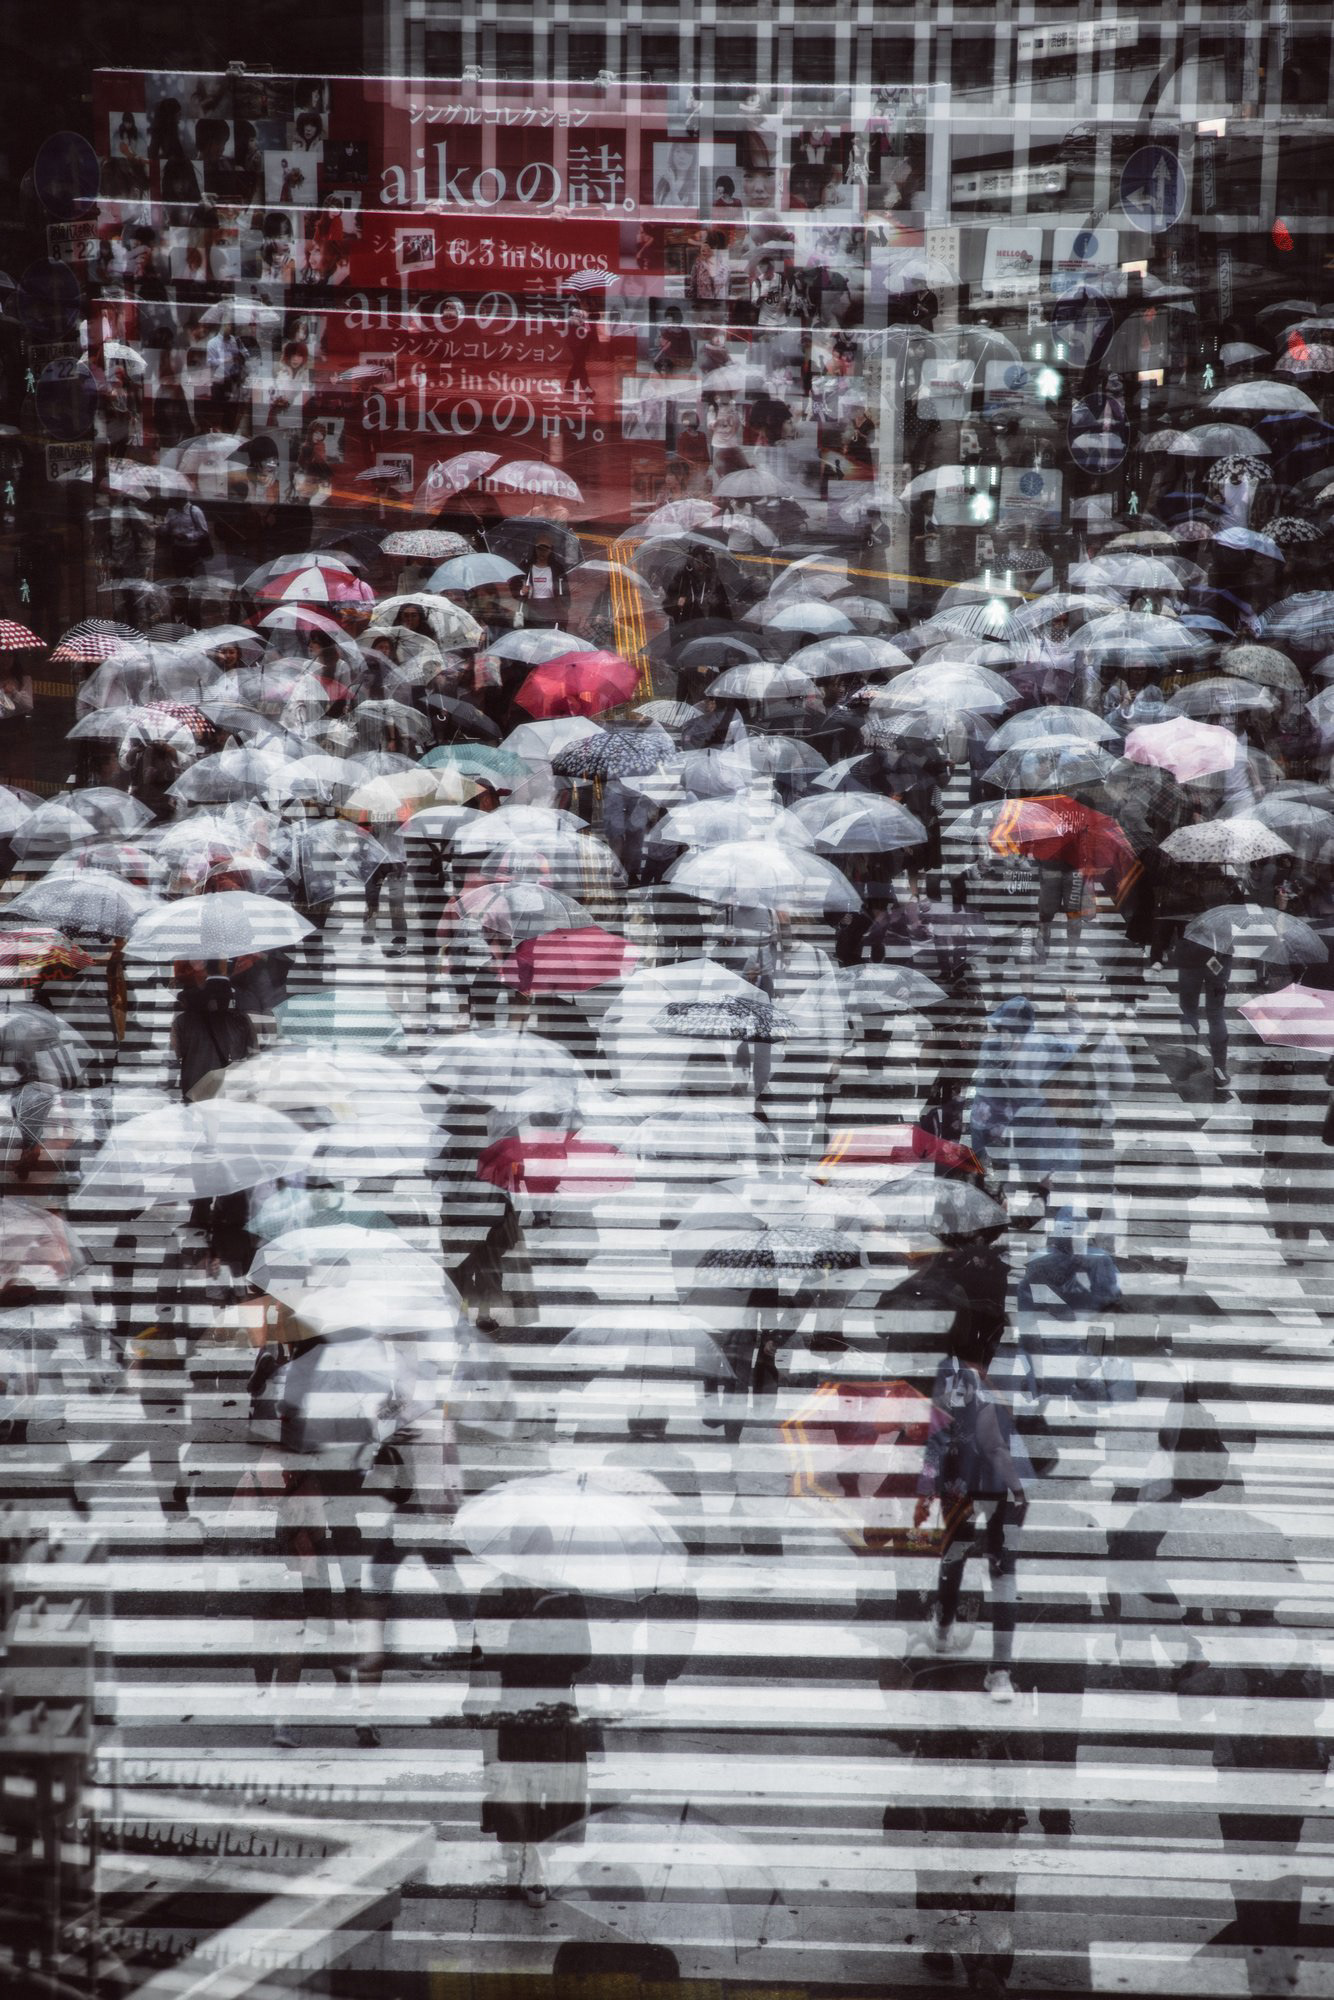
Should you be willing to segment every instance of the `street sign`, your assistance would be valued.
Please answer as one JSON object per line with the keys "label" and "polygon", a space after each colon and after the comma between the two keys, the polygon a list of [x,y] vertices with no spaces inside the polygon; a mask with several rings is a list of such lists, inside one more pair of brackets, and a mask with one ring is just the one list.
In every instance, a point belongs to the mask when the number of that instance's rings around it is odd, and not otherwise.
{"label": "street sign", "polygon": [[1114,326],[1114,314],[1105,296],[1094,287],[1082,287],[1079,291],[1061,298],[1053,305],[1049,318],[1054,340],[1064,349],[1064,357],[1074,369],[1086,369],[1104,352],[1111,338]]}
{"label": "street sign", "polygon": [[1124,405],[1119,399],[1105,393],[1078,400],[1072,408],[1068,426],[1068,446],[1072,457],[1082,470],[1092,475],[1107,474],[1118,470],[1125,460],[1129,446],[1129,434]]}
{"label": "street sign", "polygon": [[1184,215],[1189,195],[1189,184],[1186,173],[1176,154],[1160,144],[1138,148],[1130,157],[1121,173],[1119,190],[1122,208],[1133,227],[1151,234],[1171,228]]}

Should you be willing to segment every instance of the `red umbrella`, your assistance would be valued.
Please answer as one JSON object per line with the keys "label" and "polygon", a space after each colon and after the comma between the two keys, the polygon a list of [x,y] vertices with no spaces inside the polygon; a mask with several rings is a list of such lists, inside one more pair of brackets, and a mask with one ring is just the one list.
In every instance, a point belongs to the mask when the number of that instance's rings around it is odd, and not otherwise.
{"label": "red umbrella", "polygon": [[1140,865],[1125,832],[1114,819],[1064,794],[1016,799],[1006,804],[988,839],[995,853],[1011,856],[1026,853],[1035,859],[1057,861],[1073,867],[1091,880],[1109,874],[1116,875],[1116,897],[1119,902],[1140,873]]}
{"label": "red umbrella", "polygon": [[536,668],[524,681],[514,700],[536,718],[542,719],[570,715],[592,716],[627,701],[635,692],[639,677],[637,669],[619,655],[604,650],[562,655]]}
{"label": "red umbrella", "polygon": [[44,649],[45,642],[27,627],[15,621],[0,618],[0,652],[12,652]]}
{"label": "red umbrella", "polygon": [[525,1193],[544,1198],[559,1193],[601,1194],[620,1191],[633,1185],[634,1173],[622,1155],[611,1145],[585,1141],[569,1133],[534,1138],[508,1137],[488,1145],[479,1157],[478,1176],[509,1193]]}
{"label": "red umbrella", "polygon": [[503,964],[499,974],[502,981],[525,993],[567,994],[585,991],[626,975],[633,967],[638,957],[637,949],[622,937],[593,924],[579,929],[556,929],[522,941]]}
{"label": "red umbrella", "polygon": [[1265,1042],[1272,1045],[1317,1051],[1323,1054],[1334,1053],[1334,993],[1293,983],[1276,991],[1260,995],[1241,1004],[1240,1010]]}

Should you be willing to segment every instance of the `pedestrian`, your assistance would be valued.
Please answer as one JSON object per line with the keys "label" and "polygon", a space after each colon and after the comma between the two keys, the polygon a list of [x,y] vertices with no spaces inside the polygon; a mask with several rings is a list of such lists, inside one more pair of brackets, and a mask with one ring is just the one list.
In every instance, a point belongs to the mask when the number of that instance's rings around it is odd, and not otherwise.
{"label": "pedestrian", "polygon": [[992,1653],[984,1687],[994,1703],[1009,1703],[1015,1698],[1011,1675],[1017,1599],[1016,1576],[1018,1536],[1028,1509],[1020,1467],[1027,1465],[1006,1407],[989,1382],[983,1368],[953,1353],[940,1364],[933,1387],[931,1424],[919,1483],[914,1525],[924,1527],[934,1503],[938,1503],[944,1532],[929,1642],[938,1653],[962,1653],[970,1646],[972,1633],[958,1628],[957,1617],[966,1561],[970,1553],[984,1553],[991,1583]]}

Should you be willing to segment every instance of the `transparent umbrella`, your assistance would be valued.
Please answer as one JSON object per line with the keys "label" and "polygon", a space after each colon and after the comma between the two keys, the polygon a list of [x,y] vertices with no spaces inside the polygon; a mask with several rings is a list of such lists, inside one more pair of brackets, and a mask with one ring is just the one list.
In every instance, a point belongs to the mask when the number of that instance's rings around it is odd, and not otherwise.
{"label": "transparent umbrella", "polygon": [[547,1474],[504,1481],[464,1502],[453,1521],[453,1532],[468,1550],[490,1570],[545,1590],[575,1590],[598,1596],[642,1595],[682,1587],[686,1577],[686,1555],[681,1541],[667,1521],[642,1499],[599,1485],[594,1474]]}
{"label": "transparent umbrella", "polygon": [[289,906],[246,891],[231,890],[190,897],[149,912],[137,920],[126,945],[126,957],[161,962],[175,960],[217,961],[282,949],[311,934],[314,926]]}
{"label": "transparent umbrella", "polygon": [[673,863],[665,877],[675,888],[710,902],[739,907],[819,913],[824,910],[855,911],[861,907],[861,896],[833,865],[816,855],[784,847],[775,842],[744,840],[722,843],[707,851],[690,853]]}
{"label": "transparent umbrella", "polygon": [[107,1197],[163,1199],[179,1196],[206,1198],[233,1193],[288,1175],[303,1167],[312,1155],[309,1136],[283,1113],[254,1105],[214,1101],[206,1104],[162,1105],[114,1127],[92,1161],[79,1190],[82,1199]]}

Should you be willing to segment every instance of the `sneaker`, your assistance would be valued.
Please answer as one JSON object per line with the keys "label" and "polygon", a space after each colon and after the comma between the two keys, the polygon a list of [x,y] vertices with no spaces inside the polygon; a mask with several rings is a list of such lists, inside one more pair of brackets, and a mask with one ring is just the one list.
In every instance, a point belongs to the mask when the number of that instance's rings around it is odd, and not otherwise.
{"label": "sneaker", "polygon": [[1221,1091],[1226,1091],[1230,1086],[1230,1079],[1226,1070],[1214,1064],[1212,1071],[1212,1076],[1215,1087]]}
{"label": "sneaker", "polygon": [[283,1750],[292,1750],[298,1747],[296,1738],[291,1729],[285,1724],[279,1724],[274,1727],[271,1738],[271,1744],[274,1749]]}
{"label": "sneaker", "polygon": [[994,1670],[986,1676],[985,1688],[992,1701],[998,1704],[1008,1704],[1015,1699],[1015,1691],[1009,1673],[1004,1670]]}
{"label": "sneaker", "polygon": [[930,1627],[930,1638],[933,1650],[940,1654],[957,1654],[966,1651],[972,1643],[973,1633],[969,1626],[956,1624],[945,1625],[934,1615]]}

